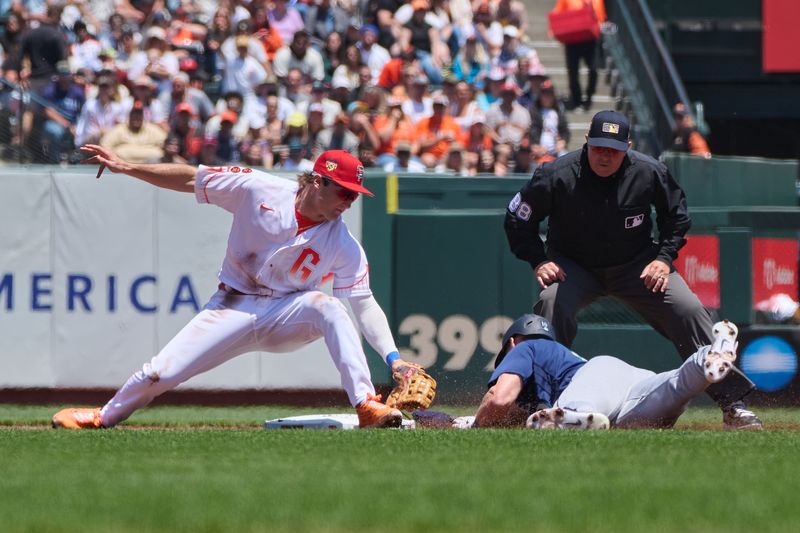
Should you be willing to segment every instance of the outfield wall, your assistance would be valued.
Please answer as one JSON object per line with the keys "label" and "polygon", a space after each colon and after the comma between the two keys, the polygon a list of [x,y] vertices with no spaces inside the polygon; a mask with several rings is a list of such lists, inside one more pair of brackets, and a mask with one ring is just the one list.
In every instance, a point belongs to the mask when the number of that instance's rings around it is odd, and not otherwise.
{"label": "outfield wall", "polygon": [[[109,174],[97,182],[91,169],[4,168],[0,176],[0,372],[0,389],[114,389],[175,334],[216,290],[216,274],[224,254],[230,215],[217,207],[197,205],[192,195],[157,189],[138,181]],[[482,395],[502,333],[513,317],[529,311],[538,294],[530,268],[510,254],[502,228],[505,206],[527,177],[462,178],[425,175],[396,177],[377,173],[366,176],[366,184],[377,197],[360,199],[345,217],[352,232],[361,239],[369,257],[372,289],[385,310],[403,357],[430,367],[439,380],[441,401],[474,401]],[[694,227],[676,265],[706,306],[744,326],[764,321],[757,307],[773,294],[786,293],[796,299],[799,216],[791,169],[783,168],[761,180],[762,188],[742,187],[757,176],[754,169],[736,172],[729,161],[714,171],[706,160],[677,158],[676,176],[692,194],[689,201]],[[321,340],[294,354],[246,354],[188,382],[182,389],[236,391],[303,389],[339,389],[339,377]],[[626,307],[612,300],[603,300],[583,311],[574,349],[583,355],[614,354],[634,364],[657,370],[672,368],[679,362],[673,347]],[[756,325],[747,342],[769,333],[776,346],[786,339],[791,350],[756,354],[750,371],[796,377],[800,339],[797,325],[786,322]],[[391,380],[384,362],[366,347],[375,384],[388,384]],[[797,399],[796,383],[779,394]],[[689,172],[703,177],[704,182],[689,182]]]}

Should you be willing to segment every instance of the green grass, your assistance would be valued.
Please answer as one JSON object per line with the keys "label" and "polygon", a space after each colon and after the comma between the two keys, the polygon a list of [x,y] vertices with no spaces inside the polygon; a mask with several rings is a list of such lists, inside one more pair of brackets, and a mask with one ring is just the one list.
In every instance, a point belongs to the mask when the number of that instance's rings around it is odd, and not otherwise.
{"label": "green grass", "polygon": [[[149,429],[70,432],[43,430],[54,408],[0,406],[0,473],[0,531],[10,531],[500,531],[795,531],[800,517],[796,488],[800,473],[800,433],[782,430],[742,433],[685,429],[662,431],[561,432],[518,430],[481,430],[261,431],[264,418],[321,411],[283,408],[151,408],[136,414],[129,424]],[[720,423],[718,410],[693,409],[683,419],[683,428]],[[799,424],[798,410],[759,411],[767,423]],[[209,426],[236,426],[226,430],[200,430]]]}

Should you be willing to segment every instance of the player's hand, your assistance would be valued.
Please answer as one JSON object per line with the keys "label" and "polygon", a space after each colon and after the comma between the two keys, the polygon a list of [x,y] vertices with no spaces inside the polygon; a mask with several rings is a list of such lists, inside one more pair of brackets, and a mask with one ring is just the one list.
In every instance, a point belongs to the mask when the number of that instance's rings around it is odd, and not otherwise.
{"label": "player's hand", "polygon": [[100,165],[97,175],[98,180],[106,166],[113,172],[123,172],[124,161],[111,151],[98,145],[88,144],[80,147],[81,151],[88,155],[87,159],[82,160],[80,164],[96,164]]}
{"label": "player's hand", "polygon": [[643,270],[639,279],[643,279],[646,287],[653,292],[666,292],[669,282],[670,266],[662,260],[652,260]]}
{"label": "player's hand", "polygon": [[566,278],[566,274],[562,268],[556,263],[549,260],[538,265],[535,270],[536,278],[541,288],[543,289],[552,284],[558,281],[564,281]]}

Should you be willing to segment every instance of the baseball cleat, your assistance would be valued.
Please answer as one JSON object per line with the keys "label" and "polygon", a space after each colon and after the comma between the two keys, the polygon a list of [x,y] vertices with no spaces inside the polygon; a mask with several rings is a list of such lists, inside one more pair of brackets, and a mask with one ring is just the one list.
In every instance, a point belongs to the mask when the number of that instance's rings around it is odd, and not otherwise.
{"label": "baseball cleat", "polygon": [[356,407],[358,416],[359,426],[360,429],[371,428],[400,427],[403,419],[402,414],[399,410],[391,408],[382,403],[380,395],[367,394],[367,399]]}
{"label": "baseball cleat", "polygon": [[61,410],[52,417],[52,428],[77,429],[96,429],[103,428],[100,415],[100,408],[67,408]]}
{"label": "baseball cleat", "polygon": [[532,414],[526,421],[526,427],[532,429],[561,429],[588,430],[601,429],[606,430],[610,428],[610,422],[607,416],[598,412],[591,413],[568,410],[560,408],[549,408],[540,410]]}
{"label": "baseball cleat", "polygon": [[729,374],[732,369],[737,356],[736,351],[738,344],[736,341],[738,333],[738,329],[736,325],[726,319],[715,324],[712,331],[714,337],[714,341],[710,349],[705,356],[703,367],[705,377],[709,383],[716,383],[721,381]]}
{"label": "baseball cleat", "polygon": [[741,400],[730,405],[723,409],[723,425],[725,430],[734,430],[757,431],[763,430],[763,423],[756,414],[746,408],[745,404]]}

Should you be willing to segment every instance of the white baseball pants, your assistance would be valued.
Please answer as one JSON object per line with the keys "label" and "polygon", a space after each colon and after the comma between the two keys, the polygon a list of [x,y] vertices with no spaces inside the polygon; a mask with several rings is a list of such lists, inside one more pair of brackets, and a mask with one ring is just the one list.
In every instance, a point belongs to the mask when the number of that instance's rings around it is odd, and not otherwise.
{"label": "white baseball pants", "polygon": [[613,426],[623,428],[640,427],[663,428],[672,427],[694,397],[702,393],[710,385],[704,376],[703,363],[710,346],[704,346],[687,358],[679,368],[657,374],[651,371],[632,366],[619,359],[609,356],[595,356],[575,373],[571,382],[556,401],[556,406],[582,412],[599,412],[608,416]]}
{"label": "white baseball pants", "polygon": [[102,424],[111,427],[125,420],[136,410],[150,403],[154,398],[196,375],[209,370],[241,354],[253,351],[288,352],[322,337],[341,376],[341,383],[354,407],[375,392],[359,335],[343,304],[338,299],[317,291],[295,293],[279,298],[248,295],[235,295],[219,290],[202,309],[168,344],[139,371],[133,374],[101,411]]}

